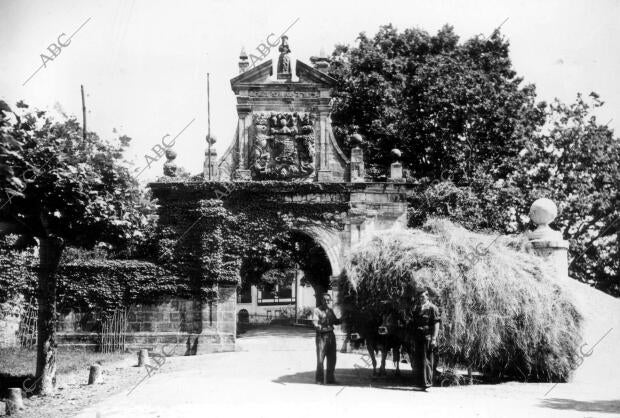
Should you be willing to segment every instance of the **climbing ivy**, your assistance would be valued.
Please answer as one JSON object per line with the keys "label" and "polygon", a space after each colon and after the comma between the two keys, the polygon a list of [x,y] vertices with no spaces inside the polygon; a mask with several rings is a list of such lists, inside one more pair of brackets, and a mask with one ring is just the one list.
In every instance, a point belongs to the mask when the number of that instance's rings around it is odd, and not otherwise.
{"label": "climbing ivy", "polygon": [[[354,188],[360,186],[341,184],[294,183],[279,182],[220,183],[172,183],[151,185],[160,205],[159,232],[155,238],[158,247],[156,259],[157,264],[165,263],[176,275],[189,277],[194,292],[204,298],[209,296],[205,292],[217,287],[216,284],[231,284],[240,285],[242,281],[257,284],[269,279],[263,278],[263,273],[272,269],[283,269],[298,266],[303,268],[308,262],[308,240],[296,231],[304,226],[319,225],[339,229],[343,228],[342,219],[349,208],[348,199],[320,198],[325,194],[348,194]],[[311,200],[296,201],[292,197],[309,195]]]}

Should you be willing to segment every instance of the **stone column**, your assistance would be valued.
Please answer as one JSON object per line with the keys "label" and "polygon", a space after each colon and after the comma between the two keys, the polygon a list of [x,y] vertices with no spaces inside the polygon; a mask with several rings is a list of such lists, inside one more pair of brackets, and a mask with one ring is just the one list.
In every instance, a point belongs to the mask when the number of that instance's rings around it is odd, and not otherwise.
{"label": "stone column", "polygon": [[248,56],[246,52],[244,47],[242,47],[239,57],[239,72],[240,74],[246,71],[249,66]]}
{"label": "stone column", "polygon": [[251,180],[250,170],[248,168],[249,146],[249,125],[252,123],[251,118],[251,108],[246,105],[237,105],[238,117],[238,139],[239,165],[236,174],[237,179],[243,181],[247,181]]}
{"label": "stone column", "polygon": [[319,107],[319,159],[318,182],[332,182],[332,174],[329,165],[329,152],[328,148],[330,145],[327,136],[327,118],[329,114],[330,106],[320,105]]}
{"label": "stone column", "polygon": [[404,182],[402,164],[400,160],[402,153],[399,149],[394,149],[390,152],[395,161],[391,164],[390,171],[390,176],[388,181],[393,182]]}
{"label": "stone column", "polygon": [[528,233],[528,237],[536,253],[544,259],[552,268],[555,274],[555,280],[562,281],[568,279],[568,253],[569,245],[568,241],[564,240],[560,232],[552,230],[549,225],[557,217],[557,207],[554,202],[546,198],[542,198],[535,201],[531,206],[529,215],[531,219],[538,227],[533,231]]}
{"label": "stone column", "polygon": [[352,145],[350,160],[350,181],[353,183],[359,183],[365,181],[365,173],[363,155],[363,151],[360,147],[362,140],[361,135],[355,133],[350,137],[350,141]]}
{"label": "stone column", "polygon": [[212,180],[211,181],[217,180],[216,166],[217,164],[217,152],[213,146],[217,140],[212,136],[211,138],[207,137],[206,139],[207,143],[211,145],[205,152],[205,160],[203,170],[203,179],[206,181]]}
{"label": "stone column", "polygon": [[[217,153],[215,149],[205,151],[205,159],[203,177],[205,181],[212,181],[217,180],[218,175],[216,171],[217,159]],[[208,157],[210,152],[210,158]]]}
{"label": "stone column", "polygon": [[217,289],[218,295],[216,300],[203,302],[201,313],[202,328],[201,332],[197,337],[196,350],[196,354],[200,354],[216,352],[234,351],[235,347],[236,331],[236,285],[222,284],[218,284]]}

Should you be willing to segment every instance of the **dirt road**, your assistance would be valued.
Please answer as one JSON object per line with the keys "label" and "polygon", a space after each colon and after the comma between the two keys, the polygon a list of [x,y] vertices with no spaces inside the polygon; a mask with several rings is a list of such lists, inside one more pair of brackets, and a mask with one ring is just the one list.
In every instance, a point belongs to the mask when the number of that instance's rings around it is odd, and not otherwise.
{"label": "dirt road", "polygon": [[[311,332],[287,329],[273,335],[257,333],[238,339],[240,352],[169,359],[158,373],[147,379],[128,396],[127,390],[81,412],[78,417],[197,417],[201,416],[230,417],[316,417],[317,413],[324,412],[329,416],[374,416],[412,414],[429,417],[527,417],[549,416],[575,417],[620,416],[620,385],[616,382],[582,383],[578,382],[557,385],[549,394],[545,395],[553,385],[514,383],[438,388],[433,388],[428,393],[412,390],[405,380],[393,378],[372,380],[359,354],[338,354],[337,375],[340,385],[321,386],[314,384],[314,367],[313,336]],[[617,376],[619,368],[617,363],[613,365]],[[595,360],[596,350],[590,357]]]}
{"label": "dirt road", "polygon": [[189,357],[171,357],[156,374],[148,378],[130,393],[126,390],[82,411],[78,416],[91,418],[128,417],[288,417],[344,416],[355,417],[411,416],[438,417],[604,417],[620,416],[620,361],[617,353],[620,345],[620,301],[572,280],[570,286],[584,319],[583,363],[576,371],[571,383],[554,385],[511,382],[497,385],[482,385],[432,388],[428,393],[412,389],[406,379],[412,372],[405,366],[405,378],[371,379],[371,374],[359,354],[338,354],[336,377],[340,385],[314,385],[315,358],[313,332],[305,329],[281,328],[250,332],[238,339],[238,352]]}

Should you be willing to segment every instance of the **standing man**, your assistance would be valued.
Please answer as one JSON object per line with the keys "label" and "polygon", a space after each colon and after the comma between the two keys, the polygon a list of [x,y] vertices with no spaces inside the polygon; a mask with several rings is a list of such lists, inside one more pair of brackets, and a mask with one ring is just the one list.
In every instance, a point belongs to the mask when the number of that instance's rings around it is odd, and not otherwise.
{"label": "standing man", "polygon": [[327,369],[325,383],[330,384],[336,383],[334,379],[334,374],[336,362],[336,342],[333,330],[334,326],[341,323],[341,319],[337,319],[331,307],[332,298],[328,293],[324,293],[321,297],[320,304],[314,311],[313,322],[316,332],[316,341],[317,365],[315,379],[317,384],[324,384],[324,361],[327,357]]}
{"label": "standing man", "polygon": [[414,313],[414,343],[415,341],[414,356],[415,368],[418,378],[418,385],[425,390],[432,386],[433,381],[434,361],[434,352],[437,345],[437,339],[439,331],[440,316],[438,308],[430,301],[427,289],[421,289],[418,294],[418,305]]}

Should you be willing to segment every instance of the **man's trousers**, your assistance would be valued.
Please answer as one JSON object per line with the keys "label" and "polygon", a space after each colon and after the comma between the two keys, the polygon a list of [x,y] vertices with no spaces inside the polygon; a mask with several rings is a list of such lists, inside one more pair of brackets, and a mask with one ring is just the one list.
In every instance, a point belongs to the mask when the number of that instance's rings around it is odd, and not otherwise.
{"label": "man's trousers", "polygon": [[415,338],[414,359],[415,363],[414,368],[417,375],[417,382],[420,387],[427,388],[432,386],[433,382],[434,360],[434,351],[431,345],[431,340],[430,336],[424,336]]}
{"label": "man's trousers", "polygon": [[333,331],[327,332],[316,332],[316,339],[317,365],[315,378],[317,383],[324,383],[324,360],[327,359],[326,383],[334,383],[334,374],[336,362],[336,340]]}

